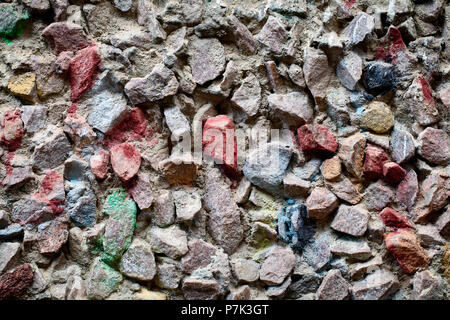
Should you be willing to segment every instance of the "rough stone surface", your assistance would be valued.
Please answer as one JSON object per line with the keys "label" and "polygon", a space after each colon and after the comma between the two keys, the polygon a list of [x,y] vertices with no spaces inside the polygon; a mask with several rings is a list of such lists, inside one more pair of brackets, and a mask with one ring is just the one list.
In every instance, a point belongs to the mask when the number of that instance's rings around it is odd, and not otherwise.
{"label": "rough stone surface", "polygon": [[331,226],[334,230],[349,234],[355,236],[362,236],[367,229],[368,219],[369,221],[369,216],[367,212],[355,207],[341,205],[338,210],[332,222]]}
{"label": "rough stone surface", "polygon": [[287,94],[271,94],[268,98],[269,106],[280,119],[289,125],[295,126],[299,126],[305,123],[311,122],[313,115],[313,111],[311,102],[309,98],[305,93],[301,92],[295,92]]}
{"label": "rough stone surface", "polygon": [[225,68],[225,52],[223,47],[217,39],[196,39],[190,43],[190,49],[191,51],[189,59],[193,78],[196,83],[202,85],[211,80],[213,80],[219,76]]}
{"label": "rough stone surface", "polygon": [[421,133],[418,138],[419,147],[418,148],[418,152],[422,157],[428,161],[433,164],[440,164],[445,165],[449,163],[450,159],[450,141],[448,135],[445,131],[429,127],[422,132]]}
{"label": "rough stone surface", "polygon": [[295,257],[292,250],[279,247],[273,249],[267,258],[261,266],[260,273],[260,279],[269,285],[278,285],[282,283],[286,277],[292,270],[295,264]]}
{"label": "rough stone surface", "polygon": [[325,188],[315,188],[307,199],[306,201],[306,205],[308,209],[308,215],[310,218],[321,219],[325,218],[335,210],[339,205],[338,199],[332,192]]}
{"label": "rough stone surface", "polygon": [[341,144],[338,155],[344,165],[349,173],[351,173],[354,177],[359,178],[362,176],[364,167],[363,169],[364,154],[366,143],[366,139],[364,135],[360,134],[357,134],[345,139]]}
{"label": "rough stone surface", "polygon": [[343,300],[347,298],[349,294],[349,286],[346,280],[342,276],[340,270],[333,269],[328,272],[317,291],[317,300]]}
{"label": "rough stone surface", "polygon": [[156,268],[155,259],[151,247],[148,243],[144,241],[139,239],[135,239],[127,250],[122,257],[120,264],[120,271],[126,276],[135,279],[143,281],[147,281],[152,280],[156,273]]}

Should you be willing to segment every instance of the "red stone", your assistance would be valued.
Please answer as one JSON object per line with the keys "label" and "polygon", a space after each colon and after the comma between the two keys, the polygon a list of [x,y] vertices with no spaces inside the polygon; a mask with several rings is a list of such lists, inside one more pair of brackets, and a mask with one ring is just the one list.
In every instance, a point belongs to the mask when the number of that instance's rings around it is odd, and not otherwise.
{"label": "red stone", "polygon": [[386,226],[395,229],[395,230],[403,228],[413,228],[413,226],[405,216],[389,207],[387,207],[380,213],[380,217]]}
{"label": "red stone", "polygon": [[403,41],[402,36],[398,28],[391,26],[381,45],[379,46],[376,57],[377,60],[382,60],[386,62],[395,64],[397,60],[398,53],[406,50],[406,46]]}
{"label": "red stone", "polygon": [[383,172],[384,180],[389,183],[395,184],[398,183],[404,179],[406,175],[406,172],[401,166],[394,162],[385,162],[383,166]]}
{"label": "red stone", "polygon": [[95,82],[97,69],[98,69],[100,64],[101,60],[97,47],[88,47],[77,52],[70,65],[70,76],[69,74],[71,89],[71,101],[77,101],[85,91],[91,88]]}
{"label": "red stone", "polygon": [[411,230],[407,229],[399,229],[399,230],[385,234],[384,237],[386,247],[393,255],[405,273],[411,274],[415,273],[419,269],[427,267],[429,259],[425,251],[421,246],[419,240]]}
{"label": "red stone", "polygon": [[227,175],[235,176],[237,171],[237,142],[235,134],[235,127],[233,121],[228,116],[221,115],[207,119],[203,128],[202,143],[202,149],[205,155],[214,159],[215,163],[221,165]]}
{"label": "red stone", "polygon": [[141,156],[140,152],[136,149],[129,143],[122,143],[111,148],[111,162],[114,172],[125,182],[130,181],[137,173],[141,164]]}
{"label": "red stone", "polygon": [[1,142],[5,145],[8,150],[12,152],[16,150],[20,147],[24,133],[22,120],[21,119],[21,110],[9,110],[11,111],[6,111],[2,120],[1,123],[3,130],[0,137]]}
{"label": "red stone", "polygon": [[55,22],[46,27],[42,33],[42,35],[47,41],[49,45],[53,52],[57,55],[64,51],[76,51],[87,47],[92,45],[93,43],[85,34],[80,26],[76,24],[63,22]]}
{"label": "red stone", "polygon": [[90,160],[90,164],[92,172],[93,172],[97,179],[105,179],[107,175],[108,170],[109,158],[109,152],[105,150],[99,150],[95,155],[91,156]]}
{"label": "red stone", "polygon": [[61,213],[64,209],[65,193],[64,184],[64,180],[63,175],[54,171],[47,171],[45,176],[41,183],[39,191],[33,194],[34,197],[40,201],[48,203],[49,209],[55,214]]}
{"label": "red stone", "polygon": [[380,148],[373,145],[368,145],[365,151],[364,172],[364,176],[370,179],[374,179],[375,180],[383,177],[383,167],[384,163],[388,162],[389,158],[382,148]]}
{"label": "red stone", "polygon": [[23,264],[14,270],[14,271],[3,274],[0,279],[0,300],[6,300],[21,299],[33,282],[34,273],[32,267],[28,264]]}
{"label": "red stone", "polygon": [[333,153],[337,150],[338,145],[337,141],[334,135],[324,126],[318,125],[306,124],[298,128],[297,132],[299,144],[303,151],[308,152],[324,152]]}

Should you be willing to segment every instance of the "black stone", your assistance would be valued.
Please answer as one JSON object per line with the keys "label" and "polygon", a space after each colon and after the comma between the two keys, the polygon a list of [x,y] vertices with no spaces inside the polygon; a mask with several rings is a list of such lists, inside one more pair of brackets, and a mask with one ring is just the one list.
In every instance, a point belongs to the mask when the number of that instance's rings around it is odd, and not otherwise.
{"label": "black stone", "polygon": [[363,71],[363,82],[366,89],[370,94],[375,95],[380,95],[388,92],[395,88],[396,81],[395,72],[395,68],[393,65],[383,62],[378,61],[374,61],[367,64]]}

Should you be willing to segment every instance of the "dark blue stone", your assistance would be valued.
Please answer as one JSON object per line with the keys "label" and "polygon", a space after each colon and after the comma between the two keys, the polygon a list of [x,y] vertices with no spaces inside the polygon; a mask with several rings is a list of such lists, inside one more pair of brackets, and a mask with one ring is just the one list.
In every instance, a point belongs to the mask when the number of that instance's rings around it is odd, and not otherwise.
{"label": "dark blue stone", "polygon": [[300,251],[313,239],[315,232],[315,222],[307,217],[307,209],[305,205],[296,203],[291,199],[289,199],[286,206],[279,211],[277,221],[278,236],[281,240],[291,245],[295,250]]}
{"label": "dark blue stone", "polygon": [[383,62],[378,61],[374,61],[367,64],[363,71],[363,82],[366,89],[370,94],[375,95],[380,95],[386,93],[394,88],[396,83],[395,69],[393,65]]}

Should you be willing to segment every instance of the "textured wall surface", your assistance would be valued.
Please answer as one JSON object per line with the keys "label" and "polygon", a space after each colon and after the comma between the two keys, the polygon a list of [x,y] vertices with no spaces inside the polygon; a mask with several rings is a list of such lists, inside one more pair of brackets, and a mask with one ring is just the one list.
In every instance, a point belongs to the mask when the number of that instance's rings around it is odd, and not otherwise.
{"label": "textured wall surface", "polygon": [[449,299],[450,263],[450,169],[449,117],[450,113],[450,6],[446,0],[260,0],[1,0],[0,4],[0,299],[158,299],[299,299],[303,300],[354,299]]}

